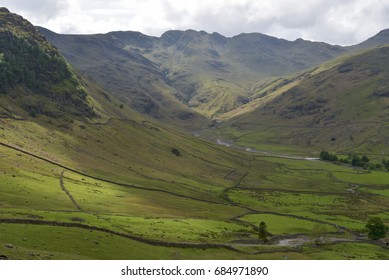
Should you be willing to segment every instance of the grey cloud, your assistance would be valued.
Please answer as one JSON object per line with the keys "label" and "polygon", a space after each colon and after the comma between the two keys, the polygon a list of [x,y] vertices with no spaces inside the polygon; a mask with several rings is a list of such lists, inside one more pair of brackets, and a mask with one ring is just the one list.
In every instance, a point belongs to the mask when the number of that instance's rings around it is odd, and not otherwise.
{"label": "grey cloud", "polygon": [[286,0],[212,0],[208,1],[182,0],[108,0],[5,0],[3,5],[34,22],[49,28],[54,28],[56,32],[75,33],[97,33],[115,30],[131,30],[140,31],[150,35],[160,35],[168,29],[187,29],[204,30],[208,32],[217,32],[230,37],[241,33],[258,32],[293,40],[299,37],[306,39],[344,45],[357,43],[377,33],[381,30],[389,27],[388,21],[389,15],[389,1],[383,0],[306,0],[302,2]]}
{"label": "grey cloud", "polygon": [[[259,32],[279,37],[286,37],[286,39],[293,40],[299,37],[310,40],[328,42],[334,44],[348,45],[358,43],[374,35],[379,31],[389,27],[387,19],[389,18],[388,8],[389,2],[385,3],[379,0],[352,0],[340,1],[330,0],[325,1],[319,0],[307,1],[299,3],[294,1],[272,1],[276,6],[267,13],[260,11],[269,7],[260,5],[267,1],[257,2],[253,1],[243,6],[232,5],[226,6],[224,10],[214,11],[211,9],[202,11],[202,13],[195,16],[194,21],[196,28],[208,30],[214,30],[226,35],[232,35],[243,32]],[[247,19],[251,15],[251,20]],[[256,14],[257,10],[257,16],[252,16]]]}
{"label": "grey cloud", "polygon": [[3,0],[3,5],[10,9],[12,13],[13,12],[17,12],[24,15],[30,19],[33,18],[39,21],[46,21],[56,17],[59,14],[71,6],[67,0],[27,0],[29,1],[23,0]]}

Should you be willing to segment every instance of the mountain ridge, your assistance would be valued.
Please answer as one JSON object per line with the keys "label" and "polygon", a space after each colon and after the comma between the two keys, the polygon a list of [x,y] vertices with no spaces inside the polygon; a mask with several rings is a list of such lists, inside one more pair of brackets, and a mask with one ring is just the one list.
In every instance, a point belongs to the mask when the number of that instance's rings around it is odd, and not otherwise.
{"label": "mountain ridge", "polygon": [[[180,106],[181,115],[193,118],[193,113],[212,118],[232,110],[248,102],[256,94],[255,89],[257,84],[272,78],[291,74],[308,69],[339,56],[389,41],[382,32],[365,42],[352,47],[335,46],[321,42],[313,42],[300,39],[290,41],[259,33],[241,34],[231,37],[226,37],[218,33],[210,34],[204,31],[186,30],[188,31],[173,30],[167,31],[159,37],[150,36],[134,31],[118,31],[94,35],[61,35],[39,27],[37,28],[58,47],[72,65],[134,109],[160,119],[165,117],[178,119],[169,113],[169,108]],[[170,100],[165,104],[162,100]]]}

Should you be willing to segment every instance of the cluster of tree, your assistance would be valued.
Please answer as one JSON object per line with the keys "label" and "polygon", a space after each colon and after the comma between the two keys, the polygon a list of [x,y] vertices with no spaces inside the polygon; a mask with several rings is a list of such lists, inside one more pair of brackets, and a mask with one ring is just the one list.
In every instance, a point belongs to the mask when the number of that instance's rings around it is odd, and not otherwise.
{"label": "cluster of tree", "polygon": [[382,163],[384,168],[389,171],[389,160],[387,160],[383,159]]}
{"label": "cluster of tree", "polygon": [[[82,85],[73,73],[65,60],[56,49],[47,43],[37,41],[31,38],[8,31],[0,31],[0,94],[6,94],[12,89],[18,87],[25,89],[32,93],[44,96],[58,105],[59,113],[66,111],[74,114],[92,117],[96,116],[92,106],[90,106],[86,100],[87,93]],[[44,106],[41,108],[32,104],[25,104],[25,108],[33,118],[40,114],[44,114],[53,117],[59,114],[50,108]]]}
{"label": "cluster of tree", "polygon": [[358,167],[361,167],[365,169],[377,170],[381,170],[385,169],[385,170],[389,171],[389,160],[387,161],[384,159],[382,163],[372,163],[369,158],[365,155],[362,156],[350,154],[345,158],[338,158],[338,156],[334,154],[327,151],[321,151],[320,154],[320,159],[322,160],[336,162],[347,164]]}
{"label": "cluster of tree", "polygon": [[58,53],[53,50],[49,52],[36,42],[25,38],[16,36],[11,32],[0,32],[0,48],[1,52],[0,63],[0,92],[5,92],[9,89],[18,85],[22,85],[31,90],[38,93],[45,93],[45,85],[58,83],[67,79],[71,79],[72,75],[64,59]]}
{"label": "cluster of tree", "polygon": [[366,228],[368,232],[368,237],[374,240],[381,239],[379,238],[384,238],[388,229],[388,228],[379,217],[370,217],[366,225]]}
{"label": "cluster of tree", "polygon": [[369,166],[370,159],[365,155],[364,155],[361,157],[357,155],[349,155],[349,159],[348,159],[351,163],[352,166],[356,166],[366,168]]}
{"label": "cluster of tree", "polygon": [[327,151],[321,151],[320,154],[320,158],[321,160],[332,161],[336,162],[338,161],[338,157],[334,154],[330,153]]}

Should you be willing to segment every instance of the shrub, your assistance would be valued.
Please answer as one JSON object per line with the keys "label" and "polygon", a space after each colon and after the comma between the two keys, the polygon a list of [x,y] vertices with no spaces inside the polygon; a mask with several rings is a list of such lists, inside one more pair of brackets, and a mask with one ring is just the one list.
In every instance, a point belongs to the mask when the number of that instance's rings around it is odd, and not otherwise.
{"label": "shrub", "polygon": [[182,155],[181,154],[180,151],[176,148],[172,148],[171,151],[172,153],[178,157]]}
{"label": "shrub", "polygon": [[320,155],[320,159],[322,160],[331,161],[336,161],[334,162],[338,161],[338,159],[336,155],[334,154],[332,154],[327,151],[321,151]]}
{"label": "shrub", "polygon": [[386,236],[386,232],[388,228],[385,225],[379,217],[372,217],[371,219],[370,217],[365,227],[367,228],[368,232],[368,237],[375,240],[380,238],[384,238]]}

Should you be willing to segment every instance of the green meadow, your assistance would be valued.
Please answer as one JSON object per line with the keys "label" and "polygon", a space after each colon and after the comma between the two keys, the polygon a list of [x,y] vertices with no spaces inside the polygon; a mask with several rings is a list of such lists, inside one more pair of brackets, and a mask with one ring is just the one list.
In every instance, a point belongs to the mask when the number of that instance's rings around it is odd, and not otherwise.
{"label": "green meadow", "polygon": [[[214,144],[173,131],[169,128],[146,123],[113,121],[104,125],[86,124],[83,129],[76,121],[70,128],[51,130],[51,124],[37,125],[33,128],[48,137],[30,137],[14,132],[32,129],[26,122],[10,121],[4,130],[0,148],[0,193],[0,254],[12,259],[366,259],[387,258],[389,252],[381,241],[369,243],[364,227],[369,217],[377,216],[389,224],[388,173],[375,171],[368,172],[326,162],[283,158],[267,155],[251,154]],[[266,245],[258,236],[258,226],[261,221],[266,223],[270,237]],[[320,224],[320,245],[314,244],[312,236]],[[296,237],[304,241],[296,245],[287,241]],[[138,141],[138,137],[145,139],[143,143]],[[341,248],[350,251],[346,255]],[[115,130],[120,132],[112,137]]]}

